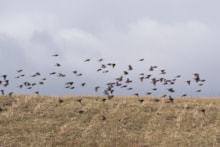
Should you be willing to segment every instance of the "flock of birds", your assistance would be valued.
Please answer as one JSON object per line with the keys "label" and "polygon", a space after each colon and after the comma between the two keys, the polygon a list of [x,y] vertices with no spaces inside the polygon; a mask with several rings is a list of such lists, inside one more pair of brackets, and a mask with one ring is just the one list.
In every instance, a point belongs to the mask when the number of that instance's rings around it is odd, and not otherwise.
{"label": "flock of birds", "polygon": [[[176,92],[176,90],[173,86],[177,80],[181,78],[181,74],[169,79],[164,77],[168,72],[164,69],[158,69],[158,66],[150,66],[147,72],[139,73],[137,80],[142,83],[148,81],[151,85],[153,87],[144,94],[147,96],[153,95],[153,93],[160,89],[156,86],[159,84],[162,86],[166,86],[165,93],[160,97],[168,97],[173,102],[172,94]],[[122,73],[118,76],[114,78],[111,82],[108,82],[103,85],[98,85],[94,86],[94,91],[97,93],[101,91],[109,99],[113,98],[116,94],[115,93],[116,89],[119,90],[121,89],[131,91],[135,89],[132,85],[133,80],[130,76],[129,78],[130,72],[134,71],[134,67],[129,63],[126,70],[122,70]],[[45,75],[39,72],[35,72],[34,74],[30,75],[26,75],[23,69],[16,70],[16,75],[15,79],[23,79],[23,82],[16,86],[16,88],[21,89],[33,90],[37,85],[43,85],[48,81],[48,76],[52,76],[60,78],[68,77],[66,73],[59,72],[58,68],[62,67],[61,63],[54,62],[55,70]],[[99,63],[99,68],[95,71],[103,74],[107,74],[112,70],[116,68],[117,64],[115,63],[104,63],[104,59],[101,58],[95,61]],[[7,74],[2,74],[0,77],[0,89],[1,95],[7,95],[11,96],[15,93],[12,91],[6,92],[7,88],[11,82],[9,79]],[[200,73],[193,73],[193,77],[189,80],[185,80],[184,83],[189,86],[194,82],[198,86],[195,92],[201,92],[201,88],[206,80],[200,78]],[[71,90],[74,90],[76,87],[75,81],[71,80],[64,83],[63,88]],[[72,76],[79,77],[83,77],[85,74],[76,70],[71,71]],[[24,78],[28,76],[30,78],[40,77],[40,80],[36,82],[26,81],[25,82]],[[79,83],[81,88],[86,87],[85,86],[90,83],[83,82]],[[155,70],[159,71],[159,77],[155,77],[152,72],[157,71]],[[141,95],[139,92],[136,91],[132,94],[137,97]],[[55,58],[59,57],[59,54],[53,54],[52,57]],[[32,92],[40,96],[40,91],[35,90],[37,91]],[[186,97],[188,93],[183,93],[180,97]],[[82,62],[91,62],[91,59],[86,59]],[[139,59],[138,62],[143,62],[145,59]],[[97,77],[100,78],[102,77]]]}

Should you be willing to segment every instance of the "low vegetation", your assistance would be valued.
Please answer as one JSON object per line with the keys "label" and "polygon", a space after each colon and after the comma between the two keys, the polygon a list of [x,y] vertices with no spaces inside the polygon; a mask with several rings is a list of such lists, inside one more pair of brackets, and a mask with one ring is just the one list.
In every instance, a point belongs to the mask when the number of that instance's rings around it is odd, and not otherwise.
{"label": "low vegetation", "polygon": [[17,95],[13,96],[0,96],[0,146],[8,147],[11,146],[42,146],[53,147],[57,146],[96,147],[152,147],[156,146],[167,147],[178,147],[195,146],[200,147],[215,146],[220,145],[220,99],[208,98],[175,98],[173,104],[167,99],[162,98],[142,97],[116,97],[109,99],[105,97],[85,96],[75,97],[77,96],[59,97],[33,96],[22,95]]}

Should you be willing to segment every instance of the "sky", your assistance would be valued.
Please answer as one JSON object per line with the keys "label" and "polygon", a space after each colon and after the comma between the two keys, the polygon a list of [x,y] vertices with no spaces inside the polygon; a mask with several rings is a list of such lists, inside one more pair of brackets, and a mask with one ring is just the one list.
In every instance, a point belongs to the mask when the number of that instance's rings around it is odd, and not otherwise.
{"label": "sky", "polygon": [[[43,0],[33,1],[23,0],[17,1],[7,0],[0,0],[0,75],[7,74],[11,84],[6,87],[0,85],[0,89],[6,92],[23,93],[31,94],[38,90],[43,95],[102,95],[107,83],[122,75],[124,70],[127,70],[129,64],[135,69],[130,72],[128,77],[134,82],[130,85],[134,90],[117,89],[114,95],[131,95],[137,92],[142,95],[154,87],[149,81],[144,82],[140,82],[138,78],[139,73],[152,74],[155,76],[166,76],[166,78],[172,78],[180,74],[181,77],[175,86],[176,96],[181,95],[181,93],[189,93],[189,96],[208,97],[220,97],[220,91],[219,85],[220,65],[220,40],[220,17],[219,0],[141,0],[113,0],[109,1],[101,0]],[[18,85],[26,81],[37,82],[45,77],[47,79],[44,85],[38,85],[30,90],[17,88]],[[186,85],[186,80],[193,79],[195,73],[199,73],[201,78],[206,80],[203,86],[198,87],[198,83],[193,82],[190,86]],[[111,72],[105,73],[95,71],[102,65],[100,64],[116,63],[116,67],[112,68],[108,67]],[[152,94],[158,96],[163,94],[170,86],[157,85],[158,90]],[[64,88],[64,83],[73,80],[76,84],[76,88],[72,90]],[[61,78],[48,74],[53,71],[65,73],[67,77]],[[19,69],[23,69],[24,77],[20,79],[15,78]],[[84,76],[78,77],[72,74],[74,70],[82,72]],[[155,65],[159,67],[153,72],[148,71],[151,65]],[[35,78],[29,77],[37,72],[41,72],[40,76]],[[100,92],[94,92],[94,86],[101,86]],[[161,69],[165,69],[167,73],[164,75],[159,74]],[[85,87],[79,87],[83,81],[87,83]],[[62,67],[56,67],[55,63],[60,63]],[[102,63],[96,61],[101,58],[104,59]],[[203,89],[200,93],[194,92],[199,89]],[[50,56],[54,54],[60,54],[57,57]],[[88,58],[92,60],[88,62],[83,61]],[[143,62],[138,61],[143,58]],[[4,80],[1,76],[0,80]]]}

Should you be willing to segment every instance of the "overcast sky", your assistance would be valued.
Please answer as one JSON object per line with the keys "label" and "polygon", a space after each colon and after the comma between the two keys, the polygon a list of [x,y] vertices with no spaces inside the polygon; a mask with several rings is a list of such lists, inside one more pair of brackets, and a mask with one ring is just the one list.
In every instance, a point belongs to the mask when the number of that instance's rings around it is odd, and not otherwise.
{"label": "overcast sky", "polygon": [[[168,78],[181,74],[182,76],[179,82],[186,84],[185,81],[193,77],[193,73],[199,73],[201,78],[206,80],[203,86],[199,88],[195,83],[189,87],[184,87],[184,85],[177,85],[176,90],[178,94],[189,92],[191,96],[220,96],[220,90],[219,86],[220,80],[220,57],[220,15],[220,0],[148,0],[113,0],[109,1],[103,0],[40,0],[36,1],[22,0],[17,1],[7,0],[0,0],[0,75],[7,74],[11,82],[8,87],[0,86],[0,88],[8,92],[13,91],[16,93],[32,93],[39,90],[44,95],[67,95],[71,94],[84,95],[95,95],[94,86],[100,86],[104,89],[106,83],[111,81],[120,76],[130,63],[134,69],[129,75],[134,82],[133,86],[134,90],[130,93],[124,90],[118,90],[116,95],[131,95],[137,92],[144,96],[147,88],[153,88],[150,84],[138,82],[138,74],[142,72],[149,73],[148,69],[152,65],[159,66],[153,74],[160,76],[160,69],[166,69]],[[46,84],[29,90],[21,90],[16,86],[25,81],[31,80],[36,81],[44,77],[48,78]],[[95,72],[100,65],[96,60],[103,58],[103,63],[117,63],[117,66],[108,73],[104,74]],[[74,91],[66,90],[62,85],[69,80],[75,80],[79,85],[83,82],[87,82],[86,87],[79,88]],[[65,78],[60,78],[50,77],[48,73],[54,71],[61,72],[67,75]],[[25,74],[24,79],[15,79],[17,69],[23,69]],[[79,70],[85,75],[81,77],[72,77],[72,70]],[[42,74],[37,80],[29,77],[37,71]],[[62,66],[58,68],[53,65],[59,62]],[[199,94],[195,92],[198,88],[203,90]],[[89,63],[83,61],[88,58],[92,59]],[[58,53],[59,57],[53,57],[50,55]],[[142,58],[146,59],[142,62],[137,61]],[[164,93],[160,89],[158,95]],[[101,90],[98,94],[102,94]]]}

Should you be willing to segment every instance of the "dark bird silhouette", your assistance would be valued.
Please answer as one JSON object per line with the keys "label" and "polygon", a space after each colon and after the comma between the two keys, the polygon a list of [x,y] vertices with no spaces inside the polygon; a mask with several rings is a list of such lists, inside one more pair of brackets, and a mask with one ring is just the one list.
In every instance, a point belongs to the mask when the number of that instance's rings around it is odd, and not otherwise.
{"label": "dark bird silhouette", "polygon": [[144,79],[144,78],[145,77],[141,77],[139,78],[142,83]]}
{"label": "dark bird silhouette", "polygon": [[174,78],[180,78],[181,76],[182,75],[178,75]]}
{"label": "dark bird silhouette", "polygon": [[135,96],[139,97],[139,94],[138,93],[134,93]]}
{"label": "dark bird silhouette", "polygon": [[126,83],[131,83],[132,81],[132,79],[131,81],[128,77],[125,82]]}
{"label": "dark bird silhouette", "polygon": [[156,78],[153,78],[151,79],[154,86],[156,86],[157,81]]}
{"label": "dark bird silhouette", "polygon": [[7,87],[9,84],[9,80],[5,80],[4,82],[5,82],[4,86]]}
{"label": "dark bird silhouette", "polygon": [[112,63],[112,68],[113,68],[117,65],[115,63]]}
{"label": "dark bird silhouette", "polygon": [[80,102],[78,103],[82,104],[82,99],[78,99],[77,102]]}
{"label": "dark bird silhouette", "polygon": [[163,71],[162,69],[160,74],[166,74],[166,72],[163,68]]}
{"label": "dark bird silhouette", "polygon": [[147,92],[146,95],[151,95],[152,93],[151,92]]}
{"label": "dark bird silhouette", "polygon": [[200,77],[198,73],[194,73],[194,80],[198,83],[200,81]]}
{"label": "dark bird silhouette", "polygon": [[205,115],[206,110],[202,108],[199,110]]}
{"label": "dark bird silhouette", "polygon": [[65,77],[67,75],[60,73],[59,72],[58,77]]}
{"label": "dark bird silhouette", "polygon": [[21,89],[23,86],[22,84],[17,86],[18,87]]}
{"label": "dark bird silhouette", "polygon": [[174,92],[176,91],[172,88],[169,88],[168,91],[173,93]]}
{"label": "dark bird silhouette", "polygon": [[1,95],[5,95],[4,90],[0,90],[1,91]]}
{"label": "dark bird silhouette", "polygon": [[145,101],[142,99],[137,100],[141,103],[143,103]]}
{"label": "dark bird silhouette", "polygon": [[82,76],[84,74],[80,73],[75,76]]}
{"label": "dark bird silhouette", "polygon": [[57,73],[55,72],[51,72],[50,75],[55,75]]}
{"label": "dark bird silhouette", "polygon": [[61,103],[65,102],[64,101],[63,99],[59,98],[58,97],[58,102]]}
{"label": "dark bird silhouette", "polygon": [[146,76],[145,79],[148,79],[152,76],[150,74]]}
{"label": "dark bird silhouette", "polygon": [[2,75],[1,78],[2,76],[5,81],[7,77],[7,76],[8,75]]}
{"label": "dark bird silhouette", "polygon": [[186,97],[187,95],[188,94],[184,94],[180,97]]}
{"label": "dark bird silhouette", "polygon": [[16,71],[19,73],[23,71],[24,70],[20,69]]}
{"label": "dark bird silhouette", "polygon": [[41,81],[40,80],[39,84],[42,85],[45,83]]}
{"label": "dark bird silhouette", "polygon": [[101,67],[102,68],[106,68],[106,65],[102,64]]}
{"label": "dark bird silhouette", "polygon": [[103,104],[106,100],[104,97],[102,100]]}
{"label": "dark bird silhouette", "polygon": [[149,69],[149,71],[153,71],[154,69],[152,65]]}
{"label": "dark bird silhouette", "polygon": [[84,60],[84,62],[89,62],[90,60],[91,59],[88,59]]}
{"label": "dark bird silhouette", "polygon": [[123,80],[123,76],[120,77],[115,79],[118,81],[121,82]]}
{"label": "dark bird silhouette", "polygon": [[169,99],[172,104],[173,104],[174,100],[170,95],[169,98]]}
{"label": "dark bird silhouette", "polygon": [[86,84],[87,83],[81,83],[81,85],[83,88]]}
{"label": "dark bird silhouette", "polygon": [[98,86],[95,87],[95,92],[99,92],[98,91],[100,87]]}
{"label": "dark bird silhouette", "polygon": [[189,80],[187,81],[186,81],[189,86],[191,82],[190,80]]}
{"label": "dark bird silhouette", "polygon": [[128,70],[133,70],[133,67],[130,65],[128,65]]}
{"label": "dark bird silhouette", "polygon": [[124,71],[124,75],[128,75],[128,72],[126,71]]}
{"label": "dark bird silhouette", "polygon": [[56,63],[55,66],[60,67],[61,65],[62,64]]}
{"label": "dark bird silhouette", "polygon": [[85,112],[83,110],[78,110],[80,111],[77,113],[82,114]]}
{"label": "dark bird silhouette", "polygon": [[101,62],[103,61],[103,60],[102,58],[97,61]]}
{"label": "dark bird silhouette", "polygon": [[11,92],[7,95],[12,96],[13,94],[13,92]]}
{"label": "dark bird silhouette", "polygon": [[71,86],[75,83],[73,82],[66,82],[65,85],[69,85]]}
{"label": "dark bird silhouette", "polygon": [[52,56],[56,57],[60,55],[57,54],[53,54]]}
{"label": "dark bird silhouette", "polygon": [[144,61],[144,59],[139,59],[139,61]]}
{"label": "dark bird silhouette", "polygon": [[77,70],[74,70],[73,73],[76,74],[78,73]]}

